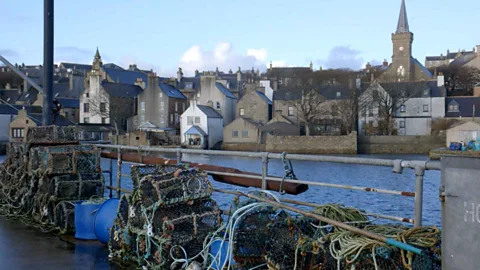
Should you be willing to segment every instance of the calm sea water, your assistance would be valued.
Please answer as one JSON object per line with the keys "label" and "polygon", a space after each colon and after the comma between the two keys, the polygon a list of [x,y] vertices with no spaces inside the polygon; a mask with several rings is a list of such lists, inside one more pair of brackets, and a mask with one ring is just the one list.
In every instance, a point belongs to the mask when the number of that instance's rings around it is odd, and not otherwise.
{"label": "calm sea water", "polygon": [[[292,161],[293,168],[298,179],[347,185],[415,192],[415,176],[413,170],[405,169],[403,174],[393,174],[390,167],[329,163],[324,163],[301,161]],[[337,203],[362,209],[368,212],[410,218],[414,218],[414,199],[409,197],[323,187],[310,186],[308,191],[299,195],[283,195],[282,197],[296,200],[321,204],[330,203]],[[438,197],[440,178],[440,171],[427,171],[424,178],[424,190],[423,221],[424,225],[435,225],[440,226],[441,218],[440,204]],[[261,173],[261,164],[260,159],[218,156],[194,155],[184,155],[182,160],[237,168],[249,172]],[[420,155],[406,156],[365,155],[360,157],[373,158],[425,160],[429,157]],[[280,160],[270,160],[269,165],[269,175],[283,176],[284,172],[283,166]],[[233,196],[215,192],[214,197],[222,208],[228,209]],[[248,189],[212,181],[214,186],[223,189],[244,191],[254,189]],[[122,187],[132,189],[132,183],[130,179],[122,179]],[[122,173],[130,173],[131,164],[123,164]],[[109,160],[102,160],[102,167],[106,170],[109,166]],[[116,173],[116,161],[114,161],[114,184]],[[107,183],[109,176],[105,173]],[[175,156],[166,156],[171,158]]]}

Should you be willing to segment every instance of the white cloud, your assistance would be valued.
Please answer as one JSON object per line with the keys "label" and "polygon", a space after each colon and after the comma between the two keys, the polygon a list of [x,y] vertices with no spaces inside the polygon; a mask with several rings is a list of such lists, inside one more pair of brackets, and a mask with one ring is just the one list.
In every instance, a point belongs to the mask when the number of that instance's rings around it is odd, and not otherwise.
{"label": "white cloud", "polygon": [[267,49],[248,49],[246,53],[243,54],[235,51],[231,43],[225,42],[220,43],[216,44],[213,50],[207,50],[197,45],[190,47],[182,56],[179,63],[179,68],[180,66],[186,76],[190,76],[194,74],[195,70],[203,71],[204,70],[214,70],[218,67],[222,71],[227,71],[231,68],[234,72],[240,67],[243,69],[250,69],[253,67],[256,69],[265,70],[266,65],[265,61],[267,56]]}
{"label": "white cloud", "polygon": [[290,65],[287,65],[286,61],[282,60],[278,60],[276,61],[272,61],[272,67],[287,67]]}

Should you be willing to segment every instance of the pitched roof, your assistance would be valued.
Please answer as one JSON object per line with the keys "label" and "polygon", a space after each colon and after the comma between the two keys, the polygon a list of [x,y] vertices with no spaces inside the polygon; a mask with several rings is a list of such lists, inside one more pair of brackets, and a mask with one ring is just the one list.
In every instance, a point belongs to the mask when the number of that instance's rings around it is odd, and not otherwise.
{"label": "pitched roof", "polygon": [[138,71],[123,70],[115,68],[104,68],[105,71],[112,81],[119,83],[134,85],[138,78],[142,78],[143,82],[147,82],[148,78],[148,75],[142,72]]}
{"label": "pitched roof", "polygon": [[411,57],[411,58],[414,63],[415,64],[427,75],[431,78],[433,78],[434,77],[432,73],[422,64],[415,58]]}
{"label": "pitched roof", "polygon": [[405,0],[402,0],[399,17],[397,27],[396,33],[408,33],[410,32],[409,27],[406,9]]}
{"label": "pitched roof", "polygon": [[241,117],[240,117],[240,119],[242,119],[247,122],[259,129],[264,125],[249,118]]}
{"label": "pitched roof", "polygon": [[[447,97],[445,100],[445,116],[448,117],[480,117],[480,97]],[[458,105],[458,111],[449,111],[449,105]],[[473,108],[475,105],[475,115],[473,115]]]}
{"label": "pitched roof", "polygon": [[226,97],[234,99],[237,99],[234,94],[220,83],[216,82],[216,86]]}
{"label": "pitched roof", "polygon": [[188,129],[184,134],[192,134],[206,136],[207,134],[203,131],[201,127],[194,125]]}
{"label": "pitched roof", "polygon": [[458,68],[468,63],[477,57],[477,54],[462,54],[462,55],[458,57],[453,61],[450,63],[450,67],[458,67]]}
{"label": "pitched roof", "polygon": [[[436,97],[442,97],[442,88],[437,86],[437,81],[430,81],[426,82],[405,82],[383,83],[379,83],[386,91],[391,92],[399,92],[406,91],[409,93],[409,97],[413,98]],[[430,90],[426,96],[424,90]]]}
{"label": "pitched roof", "polygon": [[78,108],[80,107],[80,103],[79,99],[63,98],[57,98],[57,101],[61,104],[63,108]]}
{"label": "pitched roof", "polygon": [[221,114],[219,113],[214,109],[208,106],[202,105],[195,105],[209,118],[223,118]]}
{"label": "pitched roof", "polygon": [[[327,100],[348,99],[350,98],[350,90],[348,87],[341,85],[329,85],[327,86],[322,86],[320,90],[320,94],[326,98]],[[336,94],[340,92],[340,95]]]}
{"label": "pitched roof", "polygon": [[16,90],[0,90],[0,99],[1,99],[5,102],[9,103],[14,104],[20,95],[18,91]]}
{"label": "pitched roof", "polygon": [[7,115],[17,115],[18,113],[18,111],[22,110],[24,107],[28,114],[29,113],[42,113],[42,108],[39,106],[32,106],[14,105],[0,104],[0,114]]}
{"label": "pitched roof", "polygon": [[22,101],[26,103],[30,104],[36,101],[37,100],[38,90],[37,90],[32,87],[29,89],[21,95],[19,97],[17,100],[18,101]]}
{"label": "pitched roof", "polygon": [[108,64],[103,64],[102,66],[103,68],[107,68],[118,69],[123,70],[125,69],[113,63],[106,63]]}
{"label": "pitched roof", "polygon": [[83,64],[75,63],[62,63],[64,62],[60,63],[64,68],[69,69],[75,70],[90,71],[92,69],[92,65]]}
{"label": "pitched roof", "polygon": [[261,97],[263,101],[270,105],[272,104],[272,102],[268,97],[267,98],[265,94],[259,91],[256,91],[257,94]]}
{"label": "pitched roof", "polygon": [[[273,92],[273,100],[298,100],[301,98],[302,94],[303,88],[291,88],[287,89],[283,88]],[[311,90],[318,92],[316,93],[321,94],[321,87],[316,87]]]}
{"label": "pitched roof", "polygon": [[177,89],[171,85],[169,84],[163,83],[159,83],[159,86],[162,91],[169,97],[173,98],[186,99],[186,97]]}
{"label": "pitched roof", "polygon": [[274,67],[266,71],[267,78],[268,77],[276,76],[283,77],[294,77],[302,75],[307,73],[311,73],[313,71],[308,67]]}
{"label": "pitched roof", "polygon": [[136,85],[118,83],[102,82],[102,86],[108,94],[114,97],[125,97],[132,98],[137,96],[143,91],[142,88]]}

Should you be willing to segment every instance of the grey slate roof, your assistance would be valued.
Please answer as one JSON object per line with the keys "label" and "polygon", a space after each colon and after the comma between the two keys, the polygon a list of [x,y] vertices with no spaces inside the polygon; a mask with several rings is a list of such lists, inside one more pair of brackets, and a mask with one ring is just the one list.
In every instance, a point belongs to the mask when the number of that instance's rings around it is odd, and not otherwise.
{"label": "grey slate roof", "polygon": [[406,9],[405,0],[402,0],[401,6],[397,28],[396,33],[408,33],[410,32],[409,27]]}
{"label": "grey slate roof", "polygon": [[[276,91],[273,92],[273,100],[298,100],[301,98],[303,89],[299,88],[290,88],[288,89],[280,89]],[[317,87],[312,90],[316,91],[319,94],[321,94],[321,87]]]}
{"label": "grey slate roof", "polygon": [[19,110],[22,110],[24,107],[28,114],[29,113],[42,113],[42,108],[39,106],[32,106],[14,105],[0,104],[0,114],[7,115],[17,115]]}
{"label": "grey slate roof", "polygon": [[264,101],[268,104],[271,105],[272,103],[272,101],[261,92],[260,91],[256,91],[256,92],[263,100]]}
{"label": "grey slate roof", "polygon": [[159,83],[159,86],[162,90],[168,97],[182,99],[186,99],[186,97],[177,89],[171,85],[169,84],[163,83]]}
{"label": "grey slate roof", "polygon": [[205,113],[208,118],[223,118],[221,114],[219,113],[214,109],[208,106],[202,105],[195,105],[204,113]]}
{"label": "grey slate roof", "polygon": [[450,63],[450,67],[458,67],[458,68],[468,63],[477,57],[477,54],[465,54],[460,56]]}
{"label": "grey slate roof", "polygon": [[38,91],[32,87],[29,89],[20,96],[19,97],[17,100],[20,101],[22,101],[28,104],[30,104],[36,101],[37,99]]}
{"label": "grey slate roof", "polygon": [[5,102],[12,104],[14,104],[20,95],[18,91],[16,90],[0,90],[0,99],[1,99]]}
{"label": "grey slate roof", "polygon": [[[480,117],[480,97],[447,97],[445,100],[445,117],[471,117],[475,116],[476,117]],[[450,104],[454,105],[458,105],[459,112],[453,112],[448,110]],[[473,107],[475,104],[475,115],[473,115]]]}
{"label": "grey slate roof", "polygon": [[[75,125],[72,122],[60,115],[59,114],[56,118],[56,122],[55,124],[59,126],[64,126]],[[28,113],[28,115],[37,125],[41,125],[42,123],[43,116],[42,114],[38,114]]]}
{"label": "grey slate roof", "polygon": [[431,61],[448,60],[454,59],[456,58],[458,54],[464,55],[475,54],[475,51],[463,51],[461,52],[453,52],[449,53],[445,56],[427,56],[426,59],[427,61]]}
{"label": "grey slate roof", "polygon": [[415,64],[426,74],[431,78],[433,78],[434,77],[432,73],[422,64],[415,58],[411,57],[411,58],[414,63]]}
{"label": "grey slate roof", "polygon": [[78,108],[80,107],[80,103],[79,99],[63,98],[57,98],[57,101],[61,104],[63,108]]}
{"label": "grey slate roof", "polygon": [[140,78],[144,81],[143,82],[147,83],[148,79],[148,75],[142,72],[136,71],[122,70],[114,68],[104,68],[104,69],[107,74],[113,81],[118,83],[134,85],[137,79]]}
{"label": "grey slate roof", "polygon": [[207,135],[202,129],[201,127],[194,125],[190,127],[184,134],[185,135],[189,134],[193,134],[205,136]]}
{"label": "grey slate roof", "polygon": [[[328,100],[349,99],[350,97],[350,90],[348,87],[341,85],[329,85],[325,86],[320,87],[320,94]],[[340,93],[340,96],[337,96],[337,93]]]}
{"label": "grey slate roof", "polygon": [[125,69],[113,63],[106,63],[108,64],[103,64],[102,67],[105,68],[118,69],[123,70]]}
{"label": "grey slate roof", "polygon": [[135,85],[118,83],[102,82],[102,86],[109,95],[115,97],[121,97],[132,98],[136,97],[143,91],[141,87]]}
{"label": "grey slate roof", "polygon": [[216,82],[216,86],[226,97],[234,99],[237,99],[234,94],[220,83]]}
{"label": "grey slate roof", "polygon": [[[379,83],[387,92],[394,92],[408,91],[409,95],[408,96],[412,98],[435,97],[442,97],[442,88],[437,86],[437,81],[432,81],[430,82],[407,82],[385,83]],[[427,96],[424,95],[424,90],[429,89],[429,95]]]}
{"label": "grey slate roof", "polygon": [[86,71],[90,71],[92,69],[92,65],[83,64],[73,63],[60,63],[64,68],[68,69],[77,70]]}

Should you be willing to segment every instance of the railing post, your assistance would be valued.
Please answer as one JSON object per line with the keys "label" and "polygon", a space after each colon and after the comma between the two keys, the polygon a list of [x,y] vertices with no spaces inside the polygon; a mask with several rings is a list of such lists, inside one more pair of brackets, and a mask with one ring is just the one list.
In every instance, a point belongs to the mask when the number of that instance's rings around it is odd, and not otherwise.
{"label": "railing post", "polygon": [[117,191],[116,189],[117,198],[121,199],[120,198],[121,194],[120,188],[121,190],[121,186],[122,170],[122,162],[121,149],[119,145],[118,149],[117,162]]}
{"label": "railing post", "polygon": [[267,181],[266,177],[268,176],[268,161],[269,163],[268,157],[268,153],[266,153],[262,158],[262,190],[266,190],[267,188]]}
{"label": "railing post", "polygon": [[416,184],[415,193],[415,208],[414,227],[418,227],[422,226],[423,206],[423,178],[425,171],[425,169],[421,167],[415,167]]}
{"label": "railing post", "polygon": [[[109,159],[109,186],[112,187],[113,187],[113,159]],[[110,187],[109,198],[112,198],[113,196],[113,191]]]}
{"label": "railing post", "polygon": [[182,153],[180,149],[177,149],[176,155],[177,161],[177,165],[181,165],[182,163]]}

